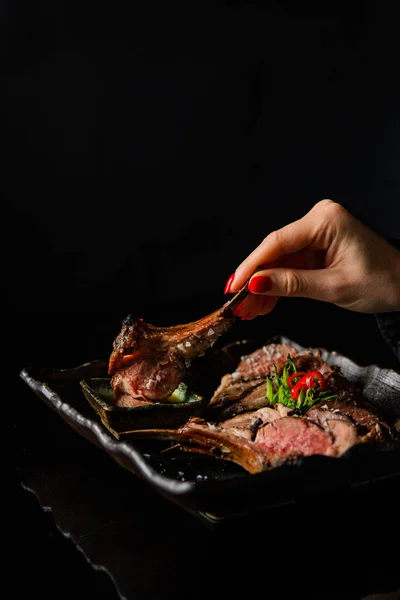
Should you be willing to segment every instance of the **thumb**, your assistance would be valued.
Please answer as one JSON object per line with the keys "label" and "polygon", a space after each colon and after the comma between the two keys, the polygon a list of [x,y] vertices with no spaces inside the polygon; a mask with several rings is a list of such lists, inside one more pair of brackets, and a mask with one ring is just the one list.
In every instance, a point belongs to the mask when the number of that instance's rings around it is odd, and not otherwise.
{"label": "thumb", "polygon": [[317,269],[313,270],[288,268],[274,268],[266,270],[259,271],[251,277],[248,286],[249,291],[255,294],[262,294],[285,297],[301,297],[330,302],[333,302],[335,297],[335,278],[325,269]]}

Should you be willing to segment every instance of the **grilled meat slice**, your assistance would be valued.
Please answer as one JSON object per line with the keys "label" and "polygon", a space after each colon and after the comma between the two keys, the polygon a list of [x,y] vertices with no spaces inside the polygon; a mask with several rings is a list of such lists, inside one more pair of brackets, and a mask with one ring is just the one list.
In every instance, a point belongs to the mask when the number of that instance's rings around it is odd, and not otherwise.
{"label": "grilled meat slice", "polygon": [[341,373],[339,369],[333,367],[333,369],[324,373],[324,377],[327,387],[340,397],[341,400],[347,402],[352,401],[363,402],[361,393],[355,385]]}
{"label": "grilled meat slice", "polygon": [[[266,398],[265,377],[274,375],[276,366],[279,372],[290,355],[298,371],[306,371],[318,370],[323,374],[329,388],[335,393],[336,389],[346,389],[339,372],[334,374],[332,369],[322,358],[320,349],[301,354],[293,347],[287,344],[271,343],[242,357],[235,371],[224,375],[221,380],[210,401],[206,416],[221,421],[232,417],[245,411],[257,409],[270,404]],[[348,394],[352,391],[357,392],[346,379]]]}
{"label": "grilled meat slice", "polygon": [[247,438],[248,439],[254,441],[257,434],[258,429],[262,426],[275,420],[280,419],[282,415],[278,411],[270,407],[265,407],[255,411],[251,411],[238,415],[220,423],[219,425],[222,430],[229,430]]}
{"label": "grilled meat slice", "polygon": [[219,426],[197,417],[191,418],[179,431],[179,438],[184,450],[198,452],[198,451],[231,461],[241,466],[250,473],[257,473],[278,465],[284,462],[278,457],[273,457],[264,452],[252,439],[253,435],[252,428],[258,419],[256,410],[253,415],[254,419],[247,427],[228,427]]}
{"label": "grilled meat slice", "polygon": [[237,367],[235,372],[244,380],[251,380],[260,377],[264,378],[268,374],[272,374],[275,369],[274,364],[278,367],[286,361],[289,355],[293,358],[298,355],[298,351],[294,347],[287,344],[275,343],[270,343],[241,358],[241,360]]}
{"label": "grilled meat slice", "polygon": [[324,376],[332,372],[332,368],[328,364],[322,357],[322,353],[320,349],[315,349],[306,353],[297,354],[293,357],[293,361],[296,367],[297,371],[301,371],[308,372],[315,370],[319,370]]}
{"label": "grilled meat slice", "polygon": [[328,430],[310,419],[282,413],[274,408],[267,407],[232,418],[218,425],[197,417],[191,419],[179,429],[180,441],[186,451],[199,451],[229,460],[238,464],[251,473],[255,473],[293,462],[301,456],[321,455],[338,457],[358,441],[354,426],[349,422],[332,419],[334,425]]}
{"label": "grilled meat slice", "polygon": [[270,423],[266,426],[258,430],[255,442],[269,455],[285,458],[295,456],[310,456],[316,454],[330,456],[334,456],[338,453],[335,447],[333,438],[318,424],[304,417],[286,416]]}
{"label": "grilled meat slice", "polygon": [[214,393],[210,401],[210,405],[216,407],[227,405],[237,402],[249,395],[253,393],[255,389],[260,388],[260,386],[264,384],[264,388],[263,392],[265,396],[265,378],[258,377],[250,380],[244,380],[237,376],[236,372],[232,374],[226,374],[221,378],[221,382],[217,389]]}
{"label": "grilled meat slice", "polygon": [[294,357],[299,353],[295,348],[286,344],[271,343],[249,354],[242,357],[235,371],[227,374],[222,377],[220,384],[214,393],[210,401],[210,407],[219,407],[229,405],[240,401],[244,403],[246,397],[254,392],[254,388],[258,388],[261,384],[265,383],[265,379],[266,375],[273,374],[276,366],[282,365],[287,359],[288,355]]}
{"label": "grilled meat slice", "polygon": [[295,411],[279,403],[275,405],[244,413],[220,423],[211,422],[201,418],[192,418],[180,428],[176,437],[187,451],[199,451],[229,460],[238,464],[251,473],[255,473],[293,462],[301,456],[321,455],[333,457],[339,457],[356,444],[374,441],[383,441],[392,439],[392,429],[374,412],[353,403],[331,400],[314,406],[302,416],[297,415]]}
{"label": "grilled meat slice", "polygon": [[393,430],[378,414],[375,409],[360,397],[353,397],[348,401],[333,399],[318,403],[309,409],[306,414],[307,417],[324,425],[325,419],[333,419],[348,420],[355,428],[360,442],[375,441],[386,441],[391,439],[395,436]]}
{"label": "grilled meat slice", "polygon": [[[209,405],[205,410],[205,416],[216,420],[220,422],[231,418],[242,413],[259,409],[271,405],[266,395],[266,384],[265,379],[257,379],[246,383],[248,385],[232,386],[229,391],[229,396],[221,396],[221,405]],[[231,392],[239,392],[240,389],[242,393],[236,397]]]}
{"label": "grilled meat slice", "polygon": [[229,329],[235,320],[233,311],[242,301],[247,293],[247,284],[234,297],[215,312],[197,321],[186,324],[168,327],[158,327],[147,323],[142,319],[130,315],[123,321],[121,330],[114,341],[108,371],[116,400],[126,405],[134,399],[135,403],[161,402],[167,399],[183,380],[187,368],[192,360],[204,354],[216,341],[219,337]]}

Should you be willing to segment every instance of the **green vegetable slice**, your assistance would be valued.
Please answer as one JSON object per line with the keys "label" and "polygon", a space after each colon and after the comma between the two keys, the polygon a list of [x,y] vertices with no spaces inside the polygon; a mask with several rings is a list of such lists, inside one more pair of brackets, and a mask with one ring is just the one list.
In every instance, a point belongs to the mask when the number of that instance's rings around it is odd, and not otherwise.
{"label": "green vegetable slice", "polygon": [[272,406],[278,402],[298,411],[303,414],[315,404],[320,401],[339,398],[339,396],[330,390],[322,391],[312,388],[305,390],[301,390],[296,401],[291,397],[291,388],[288,384],[288,377],[298,371],[289,353],[285,363],[284,363],[280,373],[275,363],[274,368],[275,374],[271,377],[266,375],[266,396]]}

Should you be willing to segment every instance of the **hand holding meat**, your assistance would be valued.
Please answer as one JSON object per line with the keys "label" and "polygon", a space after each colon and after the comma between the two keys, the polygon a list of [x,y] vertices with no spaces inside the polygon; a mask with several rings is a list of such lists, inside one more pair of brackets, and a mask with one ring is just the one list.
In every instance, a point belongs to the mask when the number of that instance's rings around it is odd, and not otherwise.
{"label": "hand holding meat", "polygon": [[331,200],[321,200],[303,217],[268,235],[261,243],[239,266],[225,286],[225,293],[236,292],[250,279],[248,286],[249,293],[233,314],[243,319],[251,319],[270,312],[280,297],[303,297],[332,303],[340,307],[361,313],[382,313],[400,310],[400,253],[396,248],[354,217],[341,205]]}

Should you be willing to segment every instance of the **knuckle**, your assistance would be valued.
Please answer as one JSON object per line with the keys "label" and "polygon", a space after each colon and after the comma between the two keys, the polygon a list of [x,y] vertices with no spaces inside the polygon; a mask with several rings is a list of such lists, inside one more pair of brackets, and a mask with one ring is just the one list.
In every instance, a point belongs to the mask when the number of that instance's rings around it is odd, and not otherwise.
{"label": "knuckle", "polygon": [[[330,291],[330,296],[332,297],[332,301],[336,304],[350,301],[353,295],[353,287],[352,282],[343,277],[335,281],[335,284]],[[359,285],[355,284],[356,288],[362,289],[361,281]]]}
{"label": "knuckle", "polygon": [[267,242],[277,249],[279,253],[282,253],[283,244],[282,243],[282,235],[281,230],[275,230],[271,232],[270,232],[266,238],[265,239],[269,241]]}
{"label": "knuckle", "polygon": [[335,203],[335,201],[331,199],[325,198],[326,199],[321,199],[317,204],[316,206],[323,207],[328,206],[334,203]]}
{"label": "knuckle", "polygon": [[319,209],[324,213],[327,218],[335,220],[336,218],[341,217],[347,213],[346,209],[339,203],[330,199],[322,199],[317,205]]}
{"label": "knuckle", "polygon": [[290,297],[299,295],[303,291],[303,287],[301,278],[298,273],[290,270],[285,271],[285,284],[286,294]]}

